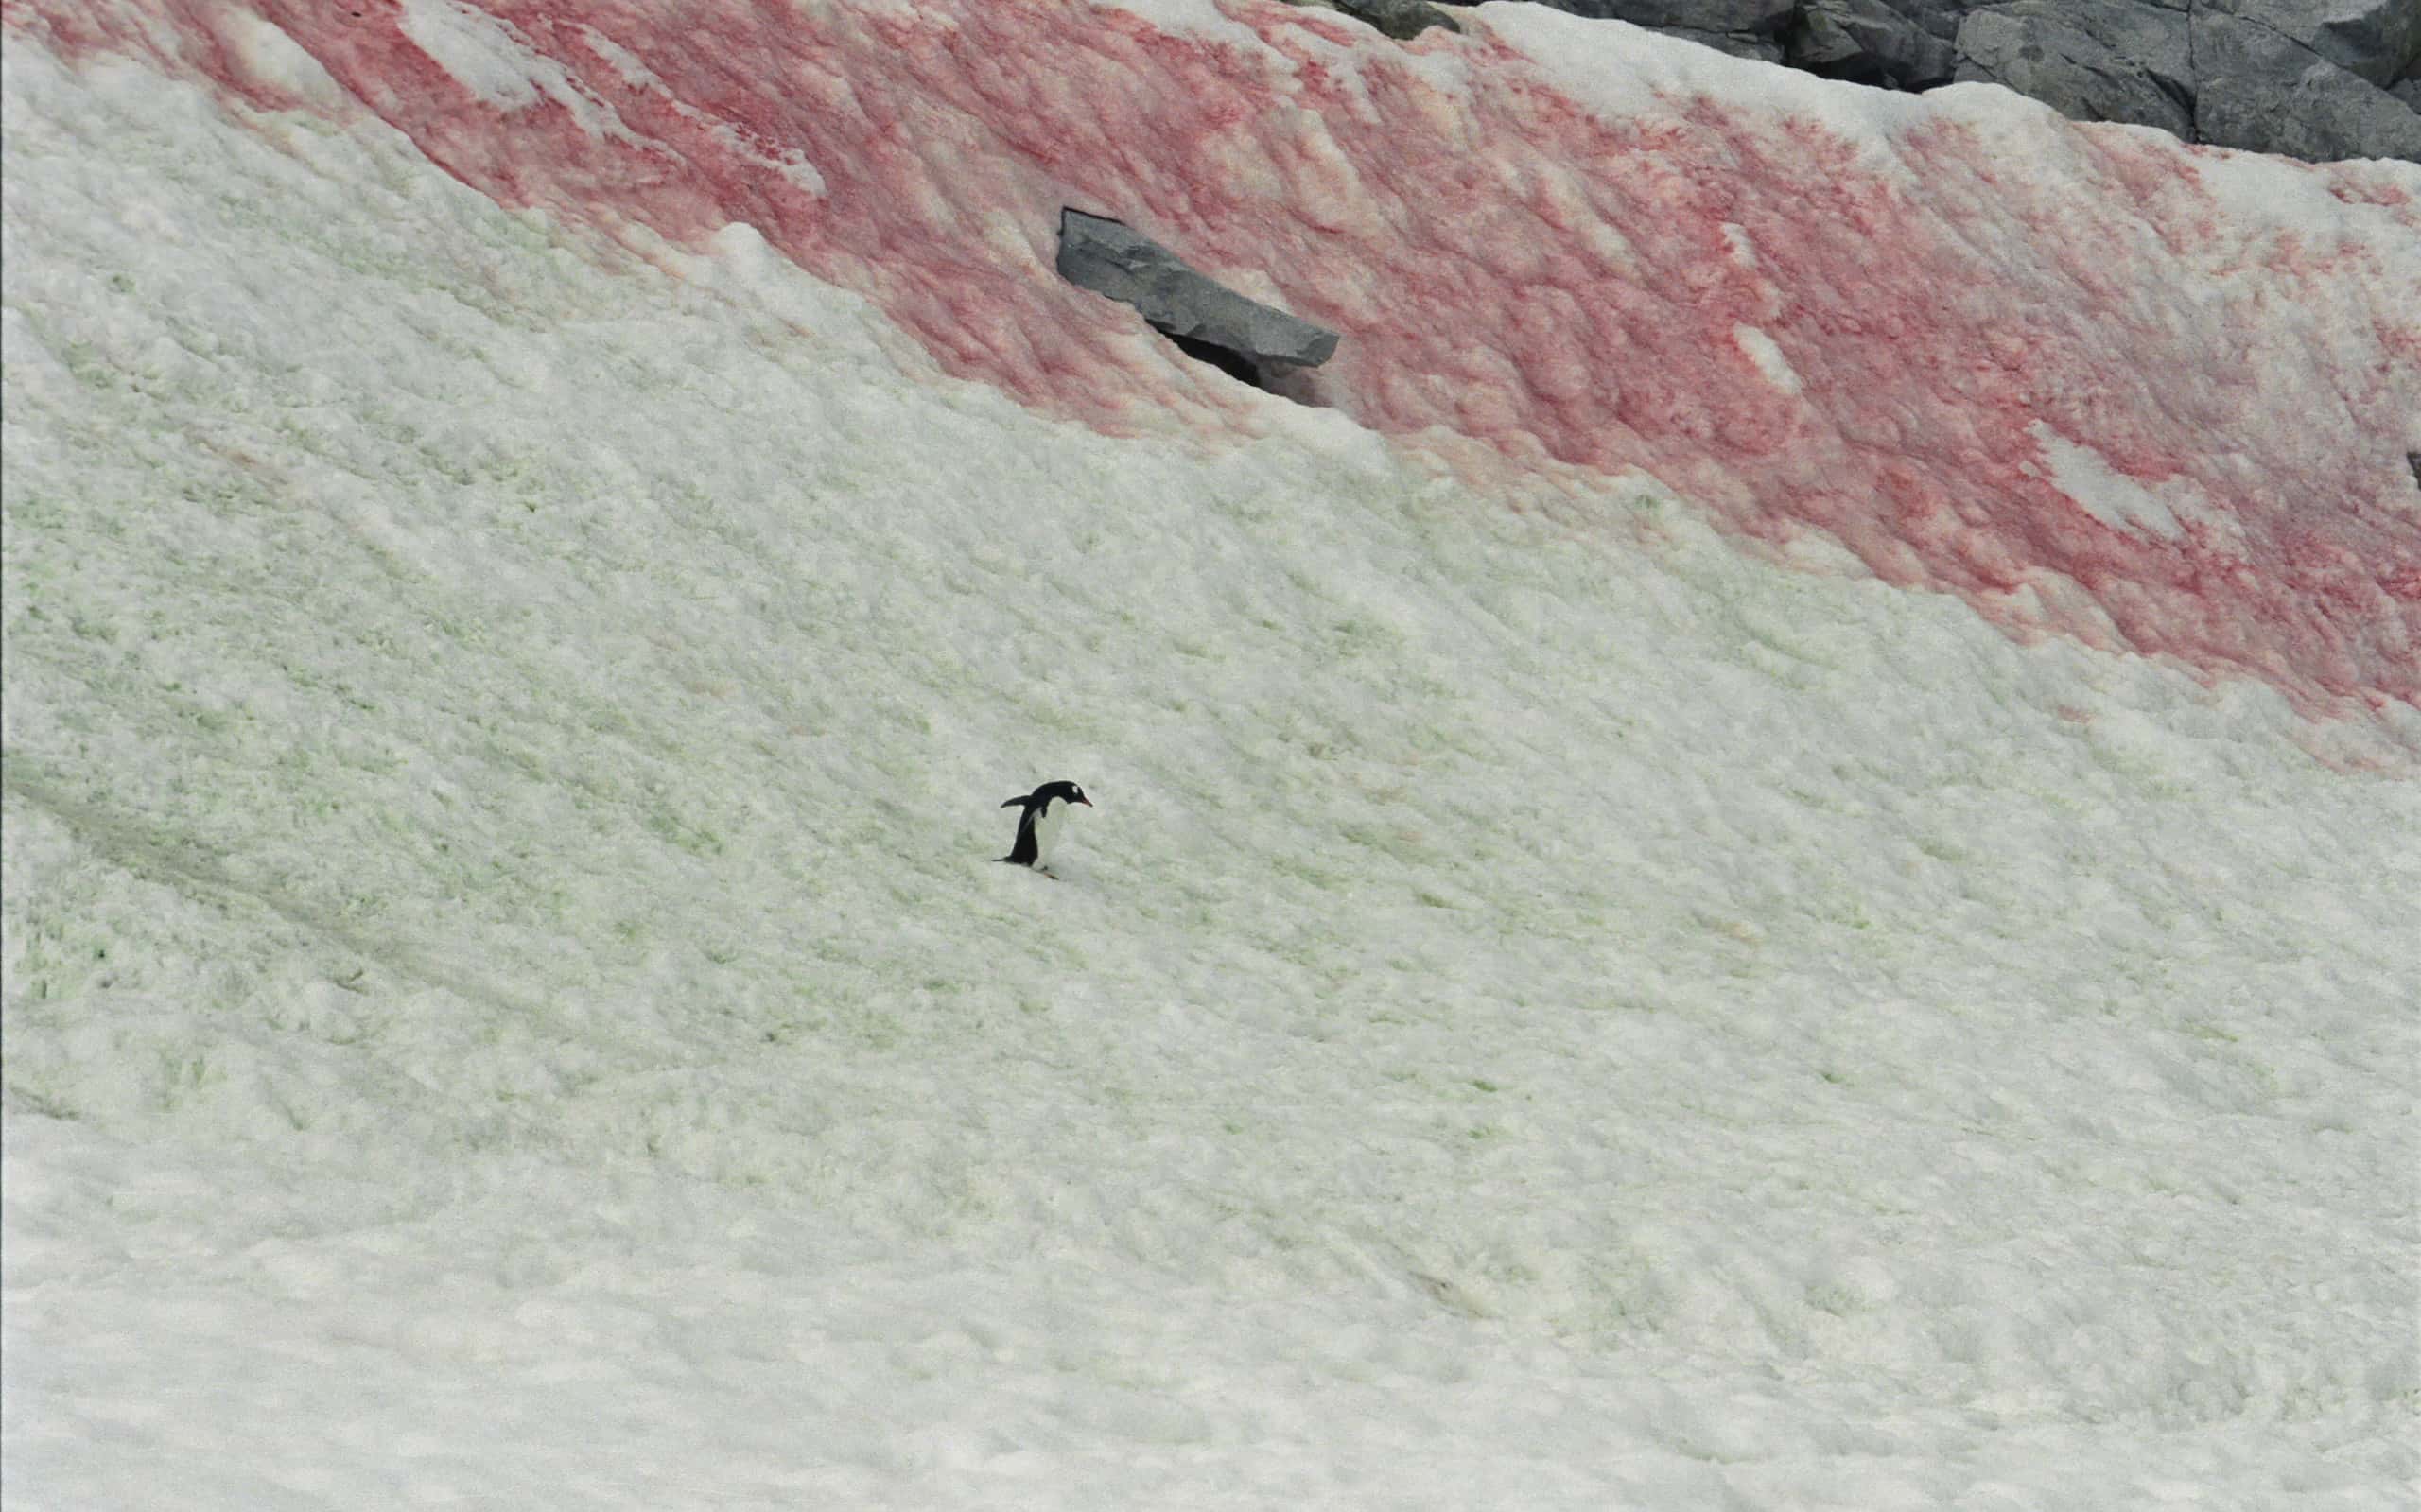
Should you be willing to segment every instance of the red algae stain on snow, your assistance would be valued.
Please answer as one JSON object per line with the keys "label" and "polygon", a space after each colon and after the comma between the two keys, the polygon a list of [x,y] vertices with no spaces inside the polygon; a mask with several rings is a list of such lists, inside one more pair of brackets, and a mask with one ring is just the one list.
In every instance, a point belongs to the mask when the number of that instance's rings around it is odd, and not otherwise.
{"label": "red algae stain on snow", "polygon": [[[2363,245],[2249,231],[2208,190],[2216,158],[2125,130],[2073,130],[2061,170],[1996,166],[1997,148],[1946,118],[1900,133],[1895,176],[1823,125],[1689,97],[1614,121],[1565,96],[1483,25],[1401,46],[1322,12],[1226,0],[1224,31],[1163,31],[1135,13],[1083,4],[753,0],[677,9],[619,0],[257,0],[257,9],[441,166],[501,202],[691,243],[742,220],[809,272],[870,298],[949,370],[1089,425],[1124,429],[1140,404],[1200,412],[1209,381],[1135,342],[1128,312],[1058,282],[1049,265],[1063,203],[1128,218],[1197,263],[1346,336],[1313,391],[1374,429],[1406,435],[1440,426],[1519,458],[1653,474],[1743,534],[1774,541],[1820,530],[1893,582],[1957,593],[2013,634],[2052,632],[2272,683],[2310,714],[2421,699],[2421,535],[2402,451],[2421,399],[2421,314],[2368,293],[2389,281]],[[295,105],[224,42],[219,10],[184,0],[99,6],[9,0],[5,20],[67,52],[139,52],[264,108]],[[2410,196],[2383,172],[2326,169],[2330,193],[2421,228]]]}

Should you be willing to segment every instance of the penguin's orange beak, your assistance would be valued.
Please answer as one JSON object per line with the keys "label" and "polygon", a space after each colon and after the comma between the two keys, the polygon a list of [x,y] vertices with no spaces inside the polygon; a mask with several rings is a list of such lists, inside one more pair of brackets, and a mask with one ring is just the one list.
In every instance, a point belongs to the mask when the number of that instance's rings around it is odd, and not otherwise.
{"label": "penguin's orange beak", "polygon": [[1080,797],[1077,801],[1087,807],[1092,807],[1089,798]]}

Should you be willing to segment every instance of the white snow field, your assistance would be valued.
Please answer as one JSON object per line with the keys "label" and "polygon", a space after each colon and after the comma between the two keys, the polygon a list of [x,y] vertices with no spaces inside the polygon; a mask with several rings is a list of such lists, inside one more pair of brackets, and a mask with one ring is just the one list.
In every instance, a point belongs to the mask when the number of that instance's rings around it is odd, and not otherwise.
{"label": "white snow field", "polygon": [[[1132,339],[1133,361],[1209,397],[1122,438],[945,371],[872,303],[808,274],[743,223],[689,245],[499,206],[369,113],[253,109],[151,63],[10,34],[6,54],[5,1495],[9,1509],[596,1508],[2391,1508],[2416,1504],[2418,716],[2385,699],[2351,747],[2263,681],[1994,627],[1962,598],[1752,550],[1662,486],[1556,467],[1464,469],[1330,409],[1254,394]],[[1006,797],[1064,775],[1089,791],[1049,879],[1003,865]],[[2130,483],[2179,532],[2186,506]]]}

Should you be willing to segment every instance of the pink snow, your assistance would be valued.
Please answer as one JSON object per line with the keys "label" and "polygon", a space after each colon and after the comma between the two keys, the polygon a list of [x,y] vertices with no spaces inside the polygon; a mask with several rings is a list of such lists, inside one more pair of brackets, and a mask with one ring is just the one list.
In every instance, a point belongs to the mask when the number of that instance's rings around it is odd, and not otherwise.
{"label": "pink snow", "polygon": [[[1123,217],[1203,268],[1344,335],[1338,356],[1311,381],[1317,401],[1416,447],[1477,442],[1508,472],[1650,473],[1734,533],[1773,545],[1820,531],[1892,584],[1955,593],[2013,635],[2049,633],[2272,685],[2314,717],[2421,703],[2421,496],[2406,457],[2421,435],[2421,173],[2389,165],[2292,165],[2186,147],[2148,130],[2075,127],[1992,99],[1825,108],[1804,79],[1763,93],[1696,90],[1666,42],[1599,23],[1601,89],[1580,90],[1504,8],[1462,12],[1467,29],[1397,44],[1334,14],[1262,0],[731,0],[699,7],[590,0],[256,0],[350,99],[294,92],[205,0],[8,0],[0,17],[68,54],[133,53],[264,109],[368,110],[496,201],[692,245],[742,221],[812,275],[866,295],[949,372],[1102,430],[1249,429],[1252,405],[1140,331],[1133,313],[1059,282],[1050,268],[1063,204]],[[431,37],[467,27],[488,46],[489,78]],[[2325,207],[2297,219],[2248,202],[2281,191]]]}

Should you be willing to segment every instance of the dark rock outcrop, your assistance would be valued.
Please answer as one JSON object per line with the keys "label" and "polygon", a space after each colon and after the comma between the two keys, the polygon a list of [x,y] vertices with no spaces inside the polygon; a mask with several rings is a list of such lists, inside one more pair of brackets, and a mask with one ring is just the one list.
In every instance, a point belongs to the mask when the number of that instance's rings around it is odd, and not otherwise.
{"label": "dark rock outcrop", "polygon": [[2388,157],[2421,163],[2421,114],[2411,104],[2269,25],[2206,6],[2192,17],[2192,40],[2197,74],[2193,129],[2195,140],[2324,161],[2350,157]]}
{"label": "dark rock outcrop", "polygon": [[1785,57],[1791,65],[1825,77],[1883,87],[1918,91],[1951,81],[1958,55],[1950,42],[1928,28],[1923,16],[1908,14],[1881,0],[1805,0],[1784,36]]}
{"label": "dark rock outcrop", "polygon": [[[2421,0],[1540,0],[1576,16],[1622,20],[1744,57],[1784,63],[1830,78],[1888,88],[1919,91],[1955,80],[1997,83],[2048,104],[2071,118],[2156,126],[2195,141],[2322,160],[2372,156],[2421,162]],[[1349,8],[1365,0],[1317,0]]]}
{"label": "dark rock outcrop", "polygon": [[1460,32],[1460,24],[1426,0],[1319,0],[1332,8],[1363,21],[1391,38],[1406,41],[1434,26]]}
{"label": "dark rock outcrop", "polygon": [[1062,213],[1055,269],[1071,284],[1134,307],[1147,322],[1191,355],[1260,387],[1294,369],[1316,366],[1334,353],[1339,335],[1237,293],[1188,266],[1182,259],[1120,221],[1066,207]]}
{"label": "dark rock outcrop", "polygon": [[2421,3],[2411,0],[2195,0],[2192,9],[2197,16],[2229,15],[2258,24],[2310,50],[2317,57],[2383,89],[2407,74],[2421,54]]}
{"label": "dark rock outcrop", "polygon": [[1915,21],[1930,34],[1947,42],[1955,40],[1959,26],[1966,14],[1985,0],[1889,0],[1894,9]]}
{"label": "dark rock outcrop", "polygon": [[1975,9],[1962,21],[1957,39],[1959,80],[1998,83],[2050,105],[2070,118],[2157,126],[2191,139],[2194,74],[2186,12],[2119,0],[2010,0]]}

